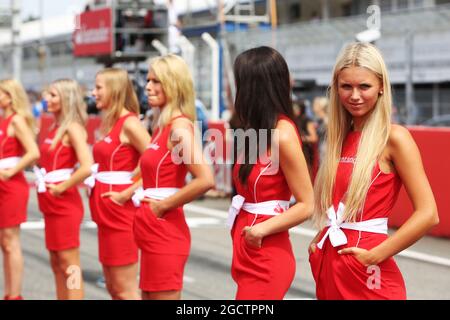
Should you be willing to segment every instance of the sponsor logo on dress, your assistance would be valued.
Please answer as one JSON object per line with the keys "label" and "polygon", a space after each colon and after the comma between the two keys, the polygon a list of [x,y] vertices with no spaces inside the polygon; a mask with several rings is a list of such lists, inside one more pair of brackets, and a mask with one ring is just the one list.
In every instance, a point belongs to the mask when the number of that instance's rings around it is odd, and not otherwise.
{"label": "sponsor logo on dress", "polygon": [[275,213],[280,214],[284,212],[285,212],[285,209],[283,207],[282,208],[280,204],[277,204],[277,205],[274,210]]}
{"label": "sponsor logo on dress", "polygon": [[108,136],[104,138],[104,142],[108,143],[109,145],[112,141],[112,139]]}
{"label": "sponsor logo on dress", "polygon": [[341,157],[340,162],[343,163],[350,163],[355,164],[356,158],[352,157]]}
{"label": "sponsor logo on dress", "polygon": [[148,149],[159,150],[160,146],[158,144],[152,143],[148,145],[147,148]]}
{"label": "sponsor logo on dress", "polygon": [[46,138],[44,141],[45,144],[52,144],[53,142],[53,140],[49,138]]}

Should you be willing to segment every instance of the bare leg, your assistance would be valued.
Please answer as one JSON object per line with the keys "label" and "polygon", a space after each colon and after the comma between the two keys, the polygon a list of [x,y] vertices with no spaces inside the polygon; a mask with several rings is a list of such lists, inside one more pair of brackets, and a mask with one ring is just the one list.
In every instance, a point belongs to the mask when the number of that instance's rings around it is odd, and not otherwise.
{"label": "bare leg", "polygon": [[125,266],[110,267],[108,266],[103,266],[104,273],[106,285],[109,292],[113,300],[141,300],[138,289],[137,277],[137,273],[138,269],[137,263]]}
{"label": "bare leg", "polygon": [[21,292],[24,263],[23,258],[20,241],[20,226],[9,228],[5,228],[1,230],[0,244],[3,254],[3,260],[5,280],[5,295],[11,298],[15,298],[21,295]]}
{"label": "bare leg", "polygon": [[77,300],[82,300],[84,296],[83,289],[83,282],[80,264],[79,253],[79,248],[70,249],[61,251],[54,251],[50,252],[52,264],[52,268],[54,272],[58,299]]}

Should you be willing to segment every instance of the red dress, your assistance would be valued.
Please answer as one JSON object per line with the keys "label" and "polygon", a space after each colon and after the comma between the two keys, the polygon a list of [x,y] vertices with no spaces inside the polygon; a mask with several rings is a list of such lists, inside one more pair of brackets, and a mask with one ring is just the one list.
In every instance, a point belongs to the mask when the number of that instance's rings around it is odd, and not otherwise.
{"label": "red dress", "polygon": [[[7,181],[0,181],[0,228],[8,228],[15,227],[26,221],[27,217],[27,206],[29,195],[29,186],[26,180],[23,172],[19,172]],[[13,114],[2,122],[0,125],[0,160],[12,157],[21,157],[24,152],[22,145],[18,139],[7,135],[7,130],[15,114]]]}
{"label": "red dress", "polygon": [[[386,240],[388,236],[384,234],[345,229],[341,229],[347,237],[347,244],[341,246],[333,247],[329,240],[326,240],[322,249],[317,248],[315,252],[311,254],[309,259],[313,275],[316,282],[316,294],[318,299],[330,299],[334,300],[349,299],[406,299],[406,289],[401,273],[392,257],[384,261],[377,266],[365,267],[352,255],[339,255],[338,250],[348,247],[357,247],[369,250]],[[377,164],[374,171],[372,183],[368,191],[362,214],[358,216],[357,222],[388,217],[396,201],[401,185],[401,181],[396,173],[384,174]],[[344,196],[347,190],[361,133],[357,132],[350,132],[344,142],[341,155],[341,160],[338,167],[333,198],[333,205],[336,211],[340,201],[344,203]],[[324,228],[319,238],[323,237],[328,228]]]}
{"label": "red dress", "polygon": [[[136,210],[131,200],[121,205],[114,202],[109,197],[105,198],[100,196],[104,193],[112,191],[120,192],[128,188],[132,184],[105,184],[97,180],[95,186],[92,190],[89,203],[93,220],[97,223],[98,229],[99,251],[99,259],[102,264],[108,266],[122,266],[132,264],[138,262],[138,249],[136,245],[132,231],[132,226]],[[138,151],[130,145],[121,143],[119,137],[126,118],[137,115],[129,113],[118,120],[108,135],[102,140],[95,143],[93,150],[94,162],[99,164],[98,172],[109,171],[125,171],[132,172],[137,167],[140,155]]]}
{"label": "red dress", "polygon": [[[178,291],[182,290],[184,268],[189,255],[191,239],[190,232],[185,219],[183,208],[179,207],[165,212],[162,218],[157,218],[150,208],[148,203],[142,202],[136,214],[134,226],[135,239],[141,251],[140,288],[147,292],[170,291]],[[161,130],[157,128],[154,133],[152,142],[141,158],[140,163],[144,189],[153,188],[182,188],[185,184],[187,169],[185,163],[175,164],[172,159],[171,152],[167,147],[172,122]]]}
{"label": "red dress", "polygon": [[[256,248],[247,243],[242,231],[245,226],[252,226],[272,218],[273,216],[251,213],[241,209],[234,223],[231,233],[233,244],[233,253],[231,273],[234,280],[238,285],[236,299],[241,300],[279,300],[283,299],[291,285],[295,275],[296,263],[291,244],[288,230],[264,237],[261,248]],[[245,202],[258,203],[275,200],[289,201],[292,195],[283,172],[280,167],[275,174],[268,175],[264,173],[271,168],[273,162],[262,164],[258,161],[254,166],[247,180],[247,185],[242,185],[238,176],[240,165],[236,164],[233,169],[233,179],[237,193],[245,198]],[[280,118],[289,121],[295,129],[295,125],[288,117],[281,116]]]}
{"label": "red dress", "polygon": [[[38,197],[39,208],[44,215],[45,225],[45,236],[47,249],[53,251],[60,251],[79,247],[80,243],[79,237],[80,231],[80,227],[84,214],[84,210],[82,200],[76,186],[68,189],[58,197],[51,195],[48,190],[42,193],[37,193]],[[49,134],[40,146],[41,157],[39,161],[39,166],[49,172],[61,169],[73,169],[78,162],[77,156],[73,147],[63,145],[61,140],[56,144],[55,148],[50,149],[54,137],[59,127],[55,127]]]}

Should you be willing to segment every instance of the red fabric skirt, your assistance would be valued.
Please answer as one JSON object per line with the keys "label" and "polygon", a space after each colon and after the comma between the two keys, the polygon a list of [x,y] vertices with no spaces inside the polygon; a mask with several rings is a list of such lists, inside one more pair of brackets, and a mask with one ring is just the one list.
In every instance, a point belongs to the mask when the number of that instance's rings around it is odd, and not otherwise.
{"label": "red fabric skirt", "polygon": [[[316,284],[316,295],[319,300],[380,300],[384,299],[393,300],[402,300],[406,299],[406,290],[404,281],[400,271],[397,265],[392,257],[388,259],[376,266],[365,267],[353,255],[339,255],[338,250],[348,247],[357,247],[369,250],[378,245],[386,239],[388,235],[365,232],[361,232],[361,238],[358,231],[342,229],[347,236],[348,242],[346,245],[334,248],[328,238],[322,249],[316,248],[316,251],[310,255],[309,259],[311,268]],[[320,240],[326,230],[324,230],[319,238]]]}
{"label": "red fabric skirt", "polygon": [[241,210],[237,217],[231,233],[233,244],[232,276],[238,287],[236,298],[238,300],[279,300],[283,299],[290,287],[295,277],[296,263],[288,233],[287,231],[264,237],[261,248],[256,248],[247,243],[243,234],[241,234],[244,227],[254,225],[273,217],[264,215],[254,215]]}
{"label": "red fabric skirt", "polygon": [[131,200],[122,205],[117,204],[109,198],[100,197],[102,194],[111,191],[115,191],[119,192],[129,187],[129,185],[113,185],[110,190],[110,185],[103,184],[97,181],[91,193],[89,201],[92,218],[98,227],[99,261],[106,266],[123,266],[137,263],[138,259],[138,249],[134,239],[132,228],[136,210]]}
{"label": "red fabric skirt", "polygon": [[58,197],[52,196],[48,191],[44,193],[38,193],[38,199],[39,207],[44,216],[45,224],[45,239],[47,249],[51,251],[58,251],[76,248],[80,247],[80,227],[84,213],[83,203],[77,188],[74,187],[67,190]]}
{"label": "red fabric skirt", "polygon": [[18,226],[27,220],[27,207],[29,195],[29,186],[22,172],[17,174],[7,181],[0,181],[0,228],[9,228]]}

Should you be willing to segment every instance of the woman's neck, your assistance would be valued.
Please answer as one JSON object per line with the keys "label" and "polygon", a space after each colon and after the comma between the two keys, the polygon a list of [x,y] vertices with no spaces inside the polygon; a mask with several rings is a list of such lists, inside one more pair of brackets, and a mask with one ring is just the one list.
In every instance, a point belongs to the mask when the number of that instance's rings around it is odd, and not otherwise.
{"label": "woman's neck", "polygon": [[130,113],[130,111],[125,108],[123,108],[120,114],[120,117],[122,117]]}
{"label": "woman's neck", "polygon": [[10,108],[5,108],[4,111],[4,117],[7,118],[11,116],[13,113],[14,115],[14,111],[13,109],[9,107]]}
{"label": "woman's neck", "polygon": [[58,127],[61,124],[62,120],[62,116],[60,112],[56,113],[54,113],[55,122]]}
{"label": "woman's neck", "polygon": [[356,118],[353,118],[352,130],[355,131],[361,132],[363,129],[365,124],[365,120],[367,119]]}

